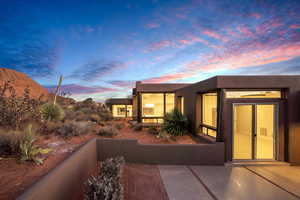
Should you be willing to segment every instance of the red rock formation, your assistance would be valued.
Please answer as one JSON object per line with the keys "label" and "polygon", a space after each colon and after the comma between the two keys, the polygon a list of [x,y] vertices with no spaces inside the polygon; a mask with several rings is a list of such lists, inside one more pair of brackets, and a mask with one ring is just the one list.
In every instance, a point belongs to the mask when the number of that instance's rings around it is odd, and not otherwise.
{"label": "red rock formation", "polygon": [[47,89],[43,87],[35,81],[25,74],[17,71],[5,68],[0,68],[0,86],[4,86],[2,85],[7,81],[11,81],[11,85],[15,88],[17,96],[23,96],[24,90],[27,86],[30,90],[30,96],[33,98],[39,98],[42,94],[46,97],[48,97],[48,93],[49,94]]}

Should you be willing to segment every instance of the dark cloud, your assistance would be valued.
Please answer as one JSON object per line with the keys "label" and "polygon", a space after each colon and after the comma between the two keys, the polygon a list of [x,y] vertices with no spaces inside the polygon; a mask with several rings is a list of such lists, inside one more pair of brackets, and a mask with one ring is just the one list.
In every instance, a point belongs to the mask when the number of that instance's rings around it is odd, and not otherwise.
{"label": "dark cloud", "polygon": [[83,65],[73,72],[68,78],[72,78],[79,79],[85,81],[93,81],[103,77],[104,76],[108,74],[110,74],[117,70],[120,70],[126,67],[126,66],[123,62],[117,61],[112,61],[94,60],[96,61],[91,61]]}
{"label": "dark cloud", "polygon": [[[64,85],[61,87],[61,91],[71,93],[72,95],[81,94],[94,94],[99,93],[110,92],[117,91],[117,89],[113,88],[98,86],[86,86],[75,84],[66,84],[68,85]],[[57,86],[43,86],[45,87],[51,92],[55,91],[56,87]]]}

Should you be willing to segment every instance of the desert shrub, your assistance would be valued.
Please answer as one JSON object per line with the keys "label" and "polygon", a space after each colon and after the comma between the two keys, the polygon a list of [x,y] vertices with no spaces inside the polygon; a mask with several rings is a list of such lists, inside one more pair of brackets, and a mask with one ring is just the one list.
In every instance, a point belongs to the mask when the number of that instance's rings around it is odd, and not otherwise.
{"label": "desert shrub", "polygon": [[155,135],[158,135],[159,133],[159,131],[157,127],[153,126],[152,126],[148,128],[148,133]]}
{"label": "desert shrub", "polygon": [[89,178],[85,184],[85,200],[120,200],[124,199],[123,194],[123,187],[121,183],[122,169],[125,162],[123,157],[117,157],[115,158],[111,158],[104,161],[101,166],[100,174],[97,176],[93,176]]}
{"label": "desert shrub", "polygon": [[64,111],[58,104],[46,103],[41,108],[42,115],[45,120],[52,121],[58,121],[63,119],[65,115]]}
{"label": "desert shrub", "polygon": [[124,128],[126,126],[122,123],[117,123],[114,125],[116,129],[120,130]]}
{"label": "desert shrub", "polygon": [[1,132],[0,135],[0,155],[15,155],[19,153],[20,149],[20,144],[22,140],[22,136],[24,136],[19,132],[15,131],[11,131],[9,132]]}
{"label": "desert shrub", "polygon": [[80,111],[85,114],[91,114],[95,112],[90,108],[84,108],[86,107],[82,108],[78,111]]}
{"label": "desert shrub", "polygon": [[98,113],[101,119],[101,120],[105,121],[109,121],[113,119],[112,113],[107,109],[103,109],[105,108],[101,109]]}
{"label": "desert shrub", "polygon": [[58,128],[60,128],[62,126],[63,122],[59,121],[47,121],[44,123],[42,123],[38,130],[38,134],[39,133],[43,135],[47,135],[52,134],[57,132]]}
{"label": "desert shrub", "polygon": [[78,136],[82,135],[87,134],[90,132],[91,128],[92,127],[90,122],[86,122],[82,121],[78,122],[74,121],[69,121],[67,122],[66,122],[60,127],[56,131],[58,135],[65,138],[69,138],[74,136]]}
{"label": "desert shrub", "polygon": [[119,134],[119,130],[113,126],[109,125],[107,126],[101,127],[98,132],[98,135],[102,136],[106,136],[111,137],[115,136]]}
{"label": "desert shrub", "polygon": [[42,164],[43,162],[43,161],[40,157],[39,159],[39,155],[48,153],[48,152],[52,150],[48,149],[45,149],[41,148],[34,144],[37,138],[35,134],[32,130],[32,126],[30,124],[24,133],[24,135],[20,143],[20,157],[21,161],[33,161],[37,164]]}
{"label": "desert shrub", "polygon": [[25,88],[24,91],[23,97],[17,97],[15,89],[11,85],[10,81],[6,81],[3,86],[0,86],[0,126],[9,126],[15,128],[20,128],[21,124],[30,121],[35,121],[37,122],[41,120],[41,114],[39,110],[39,107],[41,103],[42,95],[38,100],[30,98],[30,92],[29,88]]}
{"label": "desert shrub", "polygon": [[137,124],[133,124],[132,127],[134,131],[140,131],[144,128],[143,127],[140,123],[135,123]]}
{"label": "desert shrub", "polygon": [[166,115],[164,119],[164,124],[163,122],[162,130],[174,136],[179,136],[184,134],[187,132],[188,122],[187,118],[177,109],[175,109],[169,113],[166,113]]}
{"label": "desert shrub", "polygon": [[95,122],[97,123],[101,121],[101,119],[99,115],[95,114],[92,114],[88,117],[90,117],[90,121]]}

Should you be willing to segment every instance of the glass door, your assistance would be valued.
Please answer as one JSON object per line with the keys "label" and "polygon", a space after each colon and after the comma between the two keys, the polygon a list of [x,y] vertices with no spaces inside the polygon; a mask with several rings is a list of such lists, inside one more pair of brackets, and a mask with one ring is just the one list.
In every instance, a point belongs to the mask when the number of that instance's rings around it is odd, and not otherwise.
{"label": "glass door", "polygon": [[276,121],[275,116],[275,105],[256,105],[256,149],[255,154],[256,152],[255,158],[258,159],[274,159],[275,157],[275,138],[275,124],[274,122]]}
{"label": "glass door", "polygon": [[256,159],[263,160],[271,160],[275,159],[275,147],[276,125],[276,104],[234,104],[233,109],[233,160],[252,160]]}
{"label": "glass door", "polygon": [[253,149],[252,147],[253,145],[253,106],[251,105],[235,105],[233,111],[234,116],[233,127],[233,159],[252,159],[253,155],[252,153]]}

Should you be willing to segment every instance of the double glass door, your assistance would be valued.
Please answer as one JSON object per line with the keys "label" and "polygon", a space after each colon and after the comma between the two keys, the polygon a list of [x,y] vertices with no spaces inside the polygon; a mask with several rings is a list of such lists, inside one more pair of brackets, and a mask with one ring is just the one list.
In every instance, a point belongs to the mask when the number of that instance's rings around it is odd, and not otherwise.
{"label": "double glass door", "polygon": [[277,115],[277,104],[234,104],[233,107],[233,160],[275,160],[276,147],[275,143],[276,139]]}

